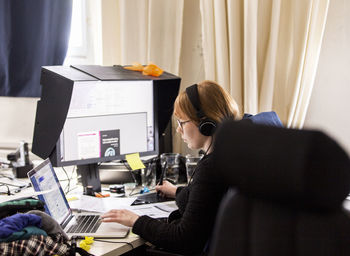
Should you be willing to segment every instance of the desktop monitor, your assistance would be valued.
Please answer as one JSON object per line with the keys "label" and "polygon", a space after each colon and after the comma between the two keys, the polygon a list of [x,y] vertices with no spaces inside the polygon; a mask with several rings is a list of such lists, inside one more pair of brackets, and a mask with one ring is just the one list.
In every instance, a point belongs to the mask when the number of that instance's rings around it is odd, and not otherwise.
{"label": "desktop monitor", "polygon": [[49,157],[54,166],[60,166],[77,165],[84,186],[92,186],[94,191],[100,191],[101,187],[99,179],[98,167],[100,163],[124,159],[127,154],[138,153],[142,156],[159,155],[159,136],[164,130],[171,117],[173,103],[178,93],[180,82],[180,78],[168,73],[156,78],[142,75],[138,72],[123,69],[121,66],[106,67],[100,66],[53,66],[42,68],[41,80],[42,88],[42,95],[38,103],[34,131],[32,152],[44,159]]}

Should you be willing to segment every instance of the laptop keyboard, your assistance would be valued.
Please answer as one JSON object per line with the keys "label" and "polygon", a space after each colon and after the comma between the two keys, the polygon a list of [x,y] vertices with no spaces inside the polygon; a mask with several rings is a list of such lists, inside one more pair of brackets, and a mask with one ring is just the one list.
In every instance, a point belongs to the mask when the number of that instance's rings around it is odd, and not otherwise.
{"label": "laptop keyboard", "polygon": [[67,233],[95,233],[101,224],[101,223],[99,220],[100,215],[80,215],[77,217],[76,224],[72,225],[68,230]]}

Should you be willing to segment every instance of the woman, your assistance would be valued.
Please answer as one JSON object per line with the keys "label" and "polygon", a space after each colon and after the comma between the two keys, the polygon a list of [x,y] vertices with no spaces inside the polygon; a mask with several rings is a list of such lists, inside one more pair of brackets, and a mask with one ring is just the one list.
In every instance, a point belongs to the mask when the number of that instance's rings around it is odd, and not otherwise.
{"label": "woman", "polygon": [[211,177],[207,174],[209,170],[213,169],[212,152],[213,136],[216,126],[226,118],[239,118],[239,111],[236,103],[217,83],[210,81],[204,81],[198,84],[194,85],[187,88],[185,92],[180,93],[177,98],[174,105],[174,114],[178,121],[177,131],[190,149],[202,149],[205,153],[204,157],[200,160],[189,182],[188,186],[184,187],[177,187],[166,181],[162,185],[156,186],[156,189],[161,195],[175,198],[178,209],[169,216],[168,224],[147,216],[139,216],[128,210],[111,210],[102,216],[104,222],[117,222],[132,227],[132,231],[153,244],[166,250],[186,254],[195,254],[203,252],[210,236],[214,223],[216,214],[221,198],[228,188],[221,186],[220,177]]}

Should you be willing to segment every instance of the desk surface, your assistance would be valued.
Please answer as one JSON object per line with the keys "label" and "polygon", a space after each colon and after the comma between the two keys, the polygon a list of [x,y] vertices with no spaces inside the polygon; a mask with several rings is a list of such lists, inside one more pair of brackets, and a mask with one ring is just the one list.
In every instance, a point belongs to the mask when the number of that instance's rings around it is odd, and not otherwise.
{"label": "desk surface", "polygon": [[[124,253],[128,252],[146,243],[144,242],[147,242],[137,235],[131,232],[131,230],[126,238],[113,239],[95,238],[95,239],[100,240],[102,241],[94,241],[89,252],[90,253],[97,256],[98,255],[109,256],[116,255],[120,255]],[[78,240],[76,245],[79,245],[80,240]]]}
{"label": "desk surface", "polygon": [[103,241],[110,241],[108,242],[94,241],[94,242],[89,252],[90,253],[96,255],[110,256],[115,255],[120,255],[138,247],[144,244],[145,244],[145,240],[144,240],[137,235],[130,233],[127,238],[121,239],[103,239]]}
{"label": "desk surface", "polygon": [[[107,242],[98,241],[94,241],[89,252],[95,255],[103,255],[107,256],[112,255],[120,255],[140,246],[144,244],[146,240],[144,240],[137,235],[130,232],[127,238],[119,239],[100,239]],[[33,194],[33,189],[34,188],[30,187],[25,189],[13,196],[1,195],[0,198],[0,202],[9,200],[20,197],[25,197]],[[21,181],[29,182],[27,179],[21,179]],[[80,242],[78,240],[77,244]]]}

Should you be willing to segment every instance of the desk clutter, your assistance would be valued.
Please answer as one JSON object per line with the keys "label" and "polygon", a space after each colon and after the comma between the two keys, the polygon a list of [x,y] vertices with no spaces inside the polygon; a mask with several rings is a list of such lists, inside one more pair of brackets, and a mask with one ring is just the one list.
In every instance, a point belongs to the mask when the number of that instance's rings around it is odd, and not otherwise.
{"label": "desk clutter", "polygon": [[101,198],[82,195],[79,199],[69,201],[70,208],[74,210],[93,212],[100,213],[104,213],[110,210],[115,209],[127,209],[139,215],[147,215],[154,218],[167,218],[171,212],[177,209],[177,207],[174,201],[166,201],[155,204],[148,204],[146,203],[138,205],[134,205],[135,197],[117,198],[115,197]]}
{"label": "desk clutter", "polygon": [[30,161],[29,156],[28,143],[23,141],[21,141],[19,146],[16,150],[15,152],[10,153],[6,156],[8,161],[6,163],[8,168],[12,168],[13,173],[16,178],[26,178],[27,176],[26,177],[27,172],[31,170],[34,166],[32,162]]}
{"label": "desk clutter", "polygon": [[31,185],[29,182],[17,179],[14,175],[10,169],[10,167],[6,166],[7,167],[2,167],[0,170],[0,195],[14,195],[29,187],[31,187]]}
{"label": "desk clutter", "polygon": [[136,164],[136,159],[122,160],[119,162],[115,162],[101,163],[98,167],[98,182],[89,182],[87,173],[85,172],[77,170],[78,177],[82,177],[78,181],[84,186],[84,195],[96,196],[96,192],[101,192],[101,184],[105,184],[109,185],[109,191],[104,190],[102,193],[97,193],[97,195],[103,197],[107,191],[112,196],[124,196],[127,189],[131,187],[134,188],[141,187],[141,189],[133,191],[133,194],[141,194],[146,193],[154,189],[156,184],[162,179],[166,180],[174,184],[186,184],[190,178],[189,169],[193,172],[197,163],[200,159],[202,155],[197,157],[189,155],[183,156],[177,153],[163,153],[163,154],[141,162],[141,161],[138,155],[139,164]]}
{"label": "desk clutter", "polygon": [[[0,204],[0,255],[76,255],[77,252],[81,255],[91,255],[83,249],[89,250],[91,245],[86,242],[75,243],[77,233],[82,233],[80,237],[91,236],[84,231],[70,232],[70,224],[66,225],[63,216],[63,205],[67,205],[67,208],[78,212],[76,219],[78,223],[80,215],[89,216],[93,215],[97,217],[101,214],[113,209],[128,209],[139,215],[147,215],[151,217],[163,219],[168,217],[170,213],[177,209],[175,202],[171,201],[162,203],[135,205],[131,205],[137,197],[130,197],[130,191],[136,190],[135,195],[142,193],[148,195],[150,191],[147,187],[139,186],[135,183],[116,184],[105,187],[108,191],[103,191],[98,193],[94,192],[94,196],[78,194],[74,195],[70,193],[66,196],[60,184],[58,177],[64,178],[62,182],[67,182],[66,178],[73,177],[74,167],[71,175],[68,174],[56,176],[56,171],[52,166],[48,158],[30,171],[28,175],[32,185],[29,189],[23,191],[26,195],[31,194],[38,197],[34,197],[18,198],[22,194],[1,197]],[[99,234],[95,233],[92,236],[96,238],[111,237],[104,232]],[[113,238],[125,238],[130,230],[123,226],[126,231],[125,236],[117,236]],[[146,163],[145,167],[151,166],[153,169],[155,161],[151,161],[150,164]],[[116,223],[109,223],[109,225],[121,225]],[[127,243],[129,242],[118,241],[118,243]],[[2,179],[9,179],[5,175]],[[108,224],[102,223],[100,227]],[[18,180],[18,182],[24,182],[24,180]],[[8,201],[12,198],[17,198],[14,200]],[[45,210],[51,215],[45,214]],[[94,212],[90,214],[85,212]],[[140,181],[142,185],[142,177]],[[68,198],[67,202],[64,198]]]}
{"label": "desk clutter", "polygon": [[50,216],[44,212],[44,206],[42,202],[34,198],[26,198],[0,203],[0,255],[7,255],[75,255],[78,250],[80,255],[92,255],[80,248],[77,250],[70,242],[68,237],[57,222]]}
{"label": "desk clutter", "polygon": [[[91,248],[91,238],[78,242],[74,236],[69,240],[64,230],[58,222],[50,216],[44,212],[45,206],[41,200],[31,197],[2,202],[0,206],[0,255],[76,255],[76,253],[83,255],[93,255],[86,252]],[[76,209],[100,212],[104,212],[114,208],[127,208],[140,215],[146,215],[154,217],[165,218],[173,211],[177,209],[174,202],[167,202],[167,204],[159,204],[136,207],[129,207],[136,198],[113,198],[115,197],[101,198],[81,195],[77,197],[72,196],[73,200],[68,201],[72,206],[76,203]],[[128,240],[124,241],[115,241],[115,243],[124,243],[130,246]],[[58,190],[54,190],[47,193],[52,193]],[[96,241],[104,241],[102,240],[96,239]],[[8,198],[13,198],[6,196],[2,196]]]}
{"label": "desk clutter", "polygon": [[[49,182],[43,191],[38,194],[40,201],[35,197],[20,198],[11,201],[1,200],[0,207],[0,255],[76,255],[77,252],[81,255],[91,255],[83,249],[87,250],[92,246],[86,243],[75,243],[74,237],[67,236],[61,222],[56,221],[53,214],[49,215],[44,212],[46,207],[42,200],[43,194],[45,199],[52,198],[58,198],[50,195],[60,191],[52,187],[55,182]],[[177,209],[177,207],[174,201],[169,201],[154,203],[145,202],[144,204],[132,205],[137,198],[129,195],[152,195],[154,187],[161,177],[175,184],[187,182],[186,167],[186,157],[176,154],[169,153],[144,162],[144,168],[140,170],[130,172],[128,168],[124,168],[130,177],[122,184],[110,184],[99,192],[93,192],[94,196],[82,195],[67,195],[68,203],[73,211],[104,213],[112,209],[128,209],[139,215],[147,215],[151,217],[163,219],[168,217],[170,213]],[[36,170],[28,177],[31,177],[41,169],[45,170],[45,162],[48,167],[49,160],[47,160],[40,164],[31,171]],[[45,176],[39,174],[37,183],[44,181],[40,177],[45,178],[46,181],[51,180],[46,172]],[[68,182],[70,177],[74,177],[74,167],[71,175],[66,173],[63,182]],[[27,183],[22,180],[18,180],[23,186],[28,187]],[[35,184],[34,186],[35,191],[37,191]],[[103,166],[99,170],[104,170]],[[11,189],[10,194],[14,193]],[[125,163],[122,164],[127,167]],[[11,198],[16,197],[12,195]]]}
{"label": "desk clutter", "polygon": [[[140,169],[133,169],[127,161],[120,161],[124,164],[116,163],[104,163],[99,166],[99,172],[101,183],[106,184],[111,184],[111,186],[121,185],[125,184],[136,183],[136,186],[146,187],[149,189],[153,189],[156,184],[158,184],[163,172],[164,172],[163,178],[174,184],[182,184],[187,183],[190,177],[187,170],[190,169],[193,173],[193,169],[196,165],[203,155],[196,156],[188,155],[184,156],[177,153],[164,153],[159,156],[143,161],[144,167]],[[115,189],[112,187],[110,190],[111,193],[118,193],[119,189]]]}

